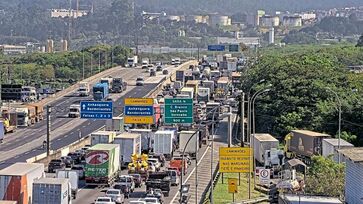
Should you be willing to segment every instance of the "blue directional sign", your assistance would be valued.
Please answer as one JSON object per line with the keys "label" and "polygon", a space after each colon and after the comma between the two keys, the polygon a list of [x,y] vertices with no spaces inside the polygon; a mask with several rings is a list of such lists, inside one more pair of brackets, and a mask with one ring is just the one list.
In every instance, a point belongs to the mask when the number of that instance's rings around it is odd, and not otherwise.
{"label": "blue directional sign", "polygon": [[225,45],[208,45],[208,51],[225,51]]}
{"label": "blue directional sign", "polygon": [[125,109],[124,114],[128,116],[153,116],[153,106],[125,106]]}
{"label": "blue directional sign", "polygon": [[81,107],[80,113],[80,117],[86,119],[112,119],[113,115],[113,106],[111,101],[104,102],[98,101],[81,101],[80,105]]}

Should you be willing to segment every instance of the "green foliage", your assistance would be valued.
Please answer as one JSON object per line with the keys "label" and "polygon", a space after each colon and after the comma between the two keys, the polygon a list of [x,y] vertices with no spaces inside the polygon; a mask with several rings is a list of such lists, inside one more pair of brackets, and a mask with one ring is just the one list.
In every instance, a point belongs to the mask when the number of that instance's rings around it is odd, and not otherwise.
{"label": "green foliage", "polygon": [[309,194],[330,196],[337,197],[342,197],[344,194],[344,187],[345,167],[343,164],[339,164],[335,162],[331,158],[325,158],[321,156],[314,156],[312,159],[312,164],[308,171],[306,182],[306,187],[305,192]]}
{"label": "green foliage", "polygon": [[286,43],[287,44],[312,44],[317,43],[317,41],[314,36],[311,35],[303,32],[291,32],[283,38],[282,42]]}
{"label": "green foliage", "polygon": [[[283,137],[292,129],[308,129],[328,133],[332,135],[337,135],[338,127],[338,103],[335,95],[332,91],[336,92],[342,103],[342,131],[347,131],[347,135],[347,139],[357,145],[362,144],[363,138],[362,128],[363,120],[361,113],[363,110],[363,98],[360,97],[363,92],[363,76],[356,74],[347,71],[346,67],[352,65],[363,64],[362,49],[351,46],[333,46],[329,47],[307,46],[290,46],[280,49],[270,49],[262,51],[262,55],[259,59],[258,63],[254,64],[247,72],[243,74],[243,86],[246,93],[252,85],[257,83],[265,78],[265,85],[272,84],[271,91],[259,97],[256,101],[256,118],[257,122],[256,126],[258,132],[268,132],[278,136]],[[263,83],[262,85],[253,87],[252,94],[264,87]],[[353,137],[348,135],[357,135],[357,140]],[[359,90],[353,93],[352,89]]]}

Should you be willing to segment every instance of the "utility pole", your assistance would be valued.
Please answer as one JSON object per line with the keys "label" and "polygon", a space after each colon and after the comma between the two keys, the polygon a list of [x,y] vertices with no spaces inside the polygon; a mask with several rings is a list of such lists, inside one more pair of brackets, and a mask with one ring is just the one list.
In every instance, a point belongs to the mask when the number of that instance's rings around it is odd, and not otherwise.
{"label": "utility pole", "polygon": [[90,66],[91,72],[91,77],[93,74],[93,54],[91,51],[91,68]]}
{"label": "utility pole", "polygon": [[99,74],[101,71],[101,61],[100,48],[98,53],[99,57],[99,61],[98,64]]}
{"label": "utility pole", "polygon": [[46,114],[47,120],[47,136],[46,140],[47,144],[47,156],[51,155],[50,154],[50,136],[51,120],[50,116],[51,110],[51,108],[48,104],[46,107],[47,116]]}
{"label": "utility pole", "polygon": [[85,77],[85,64],[84,51],[82,53],[83,62],[82,65],[82,78],[84,81]]}
{"label": "utility pole", "polygon": [[245,132],[244,119],[245,113],[244,111],[245,107],[245,103],[244,99],[245,95],[243,91],[242,93],[241,98],[241,118],[240,116],[241,120],[241,147],[245,146],[244,145],[245,139]]}

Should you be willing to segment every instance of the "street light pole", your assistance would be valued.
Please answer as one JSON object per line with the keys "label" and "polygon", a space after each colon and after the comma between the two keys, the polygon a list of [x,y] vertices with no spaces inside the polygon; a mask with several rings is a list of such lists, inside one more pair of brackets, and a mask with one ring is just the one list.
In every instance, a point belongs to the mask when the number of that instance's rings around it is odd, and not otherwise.
{"label": "street light pole", "polygon": [[[328,87],[327,86],[327,90],[331,91],[335,96],[337,101],[338,101],[338,113],[339,111],[338,116],[338,150],[342,149],[341,148],[341,112],[342,112],[341,110],[342,104],[340,99],[337,93]],[[338,153],[338,162],[339,164],[341,160],[340,156],[340,153]]]}
{"label": "street light pole", "polygon": [[85,64],[84,51],[82,53],[82,61],[83,59],[82,64],[82,78],[84,81],[85,77]]}
{"label": "street light pole", "polygon": [[247,96],[248,103],[248,107],[247,120],[248,118],[247,125],[247,136],[246,141],[250,141],[251,129],[251,104],[252,100],[251,100],[253,97],[250,98],[252,89],[257,85],[265,81],[265,79],[263,79],[258,82],[252,85],[249,90]]}

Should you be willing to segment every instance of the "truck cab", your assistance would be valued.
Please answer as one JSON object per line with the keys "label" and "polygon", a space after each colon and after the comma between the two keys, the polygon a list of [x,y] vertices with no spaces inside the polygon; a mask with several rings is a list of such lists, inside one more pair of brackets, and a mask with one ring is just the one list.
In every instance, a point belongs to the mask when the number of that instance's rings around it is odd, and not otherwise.
{"label": "truck cab", "polygon": [[109,91],[108,86],[108,84],[104,83],[97,83],[93,88],[93,96],[95,101],[102,101],[107,100],[109,92],[107,91]]}
{"label": "truck cab", "polygon": [[81,82],[79,83],[78,94],[80,96],[88,96],[89,94],[89,84],[86,82]]}
{"label": "truck cab", "polygon": [[113,78],[112,87],[112,92],[115,93],[121,93],[121,92],[126,90],[127,87],[127,83],[125,81],[124,82],[122,78]]}
{"label": "truck cab", "polygon": [[26,127],[30,125],[31,123],[29,119],[28,108],[24,107],[25,108],[16,108],[17,122],[17,126],[22,127]]}
{"label": "truck cab", "polygon": [[37,100],[37,95],[35,87],[29,86],[23,86],[21,92],[21,98],[22,102],[33,102]]}
{"label": "truck cab", "polygon": [[80,117],[80,105],[78,104],[72,104],[69,109],[68,117],[71,118],[76,118]]}

